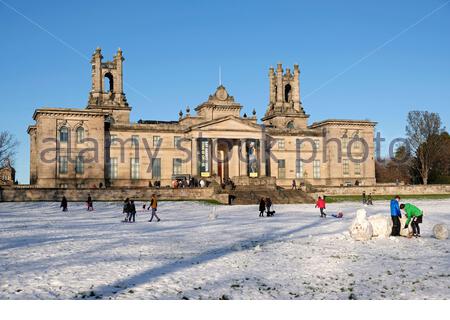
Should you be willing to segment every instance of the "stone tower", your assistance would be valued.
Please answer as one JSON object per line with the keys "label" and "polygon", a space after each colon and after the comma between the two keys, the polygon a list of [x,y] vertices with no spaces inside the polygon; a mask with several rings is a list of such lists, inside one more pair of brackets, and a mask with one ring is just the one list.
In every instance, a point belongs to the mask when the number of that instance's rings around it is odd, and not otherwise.
{"label": "stone tower", "polygon": [[92,68],[92,88],[89,96],[88,109],[98,109],[110,112],[114,122],[123,123],[128,123],[131,109],[129,106],[123,91],[123,69],[122,67],[124,59],[120,47],[118,50],[112,61],[102,62],[101,48],[97,48],[93,55],[91,60]]}
{"label": "stone tower", "polygon": [[264,118],[261,119],[265,125],[279,128],[296,129],[305,129],[307,126],[307,120],[309,116],[305,114],[300,97],[300,86],[299,77],[300,73],[299,66],[295,63],[293,75],[288,67],[283,73],[282,64],[278,63],[276,72],[273,67],[270,67],[269,72],[270,89],[269,102]]}

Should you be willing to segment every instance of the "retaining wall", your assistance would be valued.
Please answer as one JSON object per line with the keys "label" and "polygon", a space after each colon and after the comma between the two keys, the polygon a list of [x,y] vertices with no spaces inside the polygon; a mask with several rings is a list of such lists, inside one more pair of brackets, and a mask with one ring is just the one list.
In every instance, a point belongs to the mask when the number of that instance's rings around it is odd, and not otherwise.
{"label": "retaining wall", "polygon": [[216,194],[214,188],[187,188],[179,189],[163,188],[159,189],[153,188],[119,188],[97,189],[66,189],[44,188],[34,188],[12,187],[10,188],[0,188],[0,201],[12,202],[33,201],[61,201],[62,196],[66,196],[69,201],[86,201],[89,193],[94,201],[122,201],[127,198],[141,201],[150,200],[153,193],[157,194],[160,200],[214,200],[224,204],[228,204],[228,194]]}

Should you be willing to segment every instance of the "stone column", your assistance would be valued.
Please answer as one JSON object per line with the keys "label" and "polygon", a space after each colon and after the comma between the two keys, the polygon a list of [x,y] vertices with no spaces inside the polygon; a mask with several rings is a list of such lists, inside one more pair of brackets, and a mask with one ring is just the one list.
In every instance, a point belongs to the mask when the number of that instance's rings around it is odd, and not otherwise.
{"label": "stone column", "polygon": [[212,138],[214,139],[211,139],[212,146],[211,147],[212,152],[211,161],[211,175],[217,175],[218,173],[218,156],[219,158],[218,151],[218,139],[216,138]]}
{"label": "stone column", "polygon": [[283,72],[282,65],[280,62],[277,66],[276,78],[277,80],[277,98],[276,96],[277,103],[276,101],[277,106],[281,106],[283,105],[284,97],[283,77]]}
{"label": "stone column", "polygon": [[293,90],[293,94],[292,94],[294,105],[294,109],[299,112],[300,112],[300,104],[301,106],[300,99],[300,83],[299,79],[300,71],[298,64],[295,64],[294,67],[294,78],[292,90]]}
{"label": "stone column", "polygon": [[240,167],[239,169],[240,164],[239,149],[239,145],[235,140],[231,149],[231,157],[229,160],[229,172],[230,178],[241,175],[240,174]]}
{"label": "stone column", "polygon": [[265,139],[261,139],[260,142],[259,151],[260,156],[259,157],[259,164],[260,162],[259,169],[259,176],[261,177],[265,177],[266,175],[266,146]]}
{"label": "stone column", "polygon": [[247,169],[248,163],[246,145],[246,139],[241,139],[240,143],[241,147],[240,159],[239,160],[240,176],[247,176],[248,174]]}
{"label": "stone column", "polygon": [[191,140],[191,175],[193,176],[197,176],[199,175],[198,170],[198,143],[197,138],[193,137]]}

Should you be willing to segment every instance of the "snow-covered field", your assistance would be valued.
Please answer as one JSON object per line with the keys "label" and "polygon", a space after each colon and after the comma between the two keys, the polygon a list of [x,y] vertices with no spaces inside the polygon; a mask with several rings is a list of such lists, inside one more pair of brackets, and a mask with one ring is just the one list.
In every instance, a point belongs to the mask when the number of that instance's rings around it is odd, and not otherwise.
{"label": "snow-covered field", "polygon": [[[0,299],[334,299],[450,299],[450,242],[433,239],[431,230],[434,224],[443,222],[450,226],[450,200],[434,200],[413,202],[425,211],[421,238],[394,238],[357,243],[348,236],[348,228],[360,204],[354,203],[329,204],[328,215],[341,209],[344,213],[344,219],[320,218],[317,209],[310,205],[275,205],[276,215],[271,218],[258,218],[257,206],[218,206],[189,202],[161,202],[158,213],[163,221],[148,223],[148,212],[138,211],[136,223],[121,223],[123,206],[119,203],[95,203],[96,211],[87,213],[84,204],[69,203],[69,212],[61,213],[57,203],[0,203]],[[367,208],[369,215],[380,213],[388,214],[388,201],[380,201]],[[214,210],[217,218],[212,218]]]}

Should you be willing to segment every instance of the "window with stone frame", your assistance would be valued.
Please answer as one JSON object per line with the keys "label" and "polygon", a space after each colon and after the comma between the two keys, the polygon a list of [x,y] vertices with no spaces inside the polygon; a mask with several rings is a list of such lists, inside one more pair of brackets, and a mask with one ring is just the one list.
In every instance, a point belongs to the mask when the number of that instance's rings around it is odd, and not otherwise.
{"label": "window with stone frame", "polygon": [[60,156],[59,159],[59,173],[62,174],[67,174],[68,172],[68,157],[66,156]]}
{"label": "window with stone frame", "polygon": [[349,175],[350,172],[349,167],[349,160],[347,159],[343,159],[343,174],[345,175]]}
{"label": "window with stone frame", "polygon": [[156,179],[157,180],[161,179],[161,159],[159,158],[152,158],[152,179]]}
{"label": "window with stone frame", "polygon": [[118,139],[117,135],[113,134],[111,135],[110,136],[110,145],[117,145]]}
{"label": "window with stone frame", "polygon": [[60,135],[60,142],[67,143],[69,139],[69,130],[66,126],[62,126],[59,131]]}
{"label": "window with stone frame", "polygon": [[354,174],[357,175],[361,175],[361,163],[359,162],[355,162],[354,165]]}
{"label": "window with stone frame", "polygon": [[176,148],[180,146],[181,142],[181,137],[179,136],[174,136],[174,147]]}
{"label": "window with stone frame", "polygon": [[139,144],[139,136],[137,135],[132,135],[131,140],[131,145],[134,146],[138,146]]}
{"label": "window with stone frame", "polygon": [[314,139],[314,147],[316,151],[319,151],[320,149],[320,140],[318,139]]}
{"label": "window with stone frame", "polygon": [[159,147],[161,145],[161,141],[162,141],[160,136],[153,136],[153,147]]}
{"label": "window with stone frame", "polygon": [[84,174],[84,157],[82,156],[77,156],[76,160],[76,164],[75,168],[76,174]]}
{"label": "window with stone frame", "polygon": [[313,178],[315,179],[319,179],[321,176],[320,164],[320,160],[314,160],[313,163]]}
{"label": "window with stone frame", "polygon": [[302,160],[300,159],[296,159],[296,178],[303,178],[304,176],[304,164]]}
{"label": "window with stone frame", "polygon": [[278,139],[277,142],[278,150],[285,150],[285,140],[283,139]]}
{"label": "window with stone frame", "polygon": [[118,178],[118,158],[111,158],[109,164],[109,175],[110,179],[114,179],[113,180]]}
{"label": "window with stone frame", "polygon": [[78,127],[76,131],[77,141],[78,144],[80,144],[84,142],[85,136],[85,129],[82,127]]}
{"label": "window with stone frame", "polygon": [[176,175],[182,174],[182,159],[180,158],[174,158],[173,161],[173,174]]}
{"label": "window with stone frame", "polygon": [[134,180],[140,179],[140,165],[139,158],[131,158],[131,179]]}

